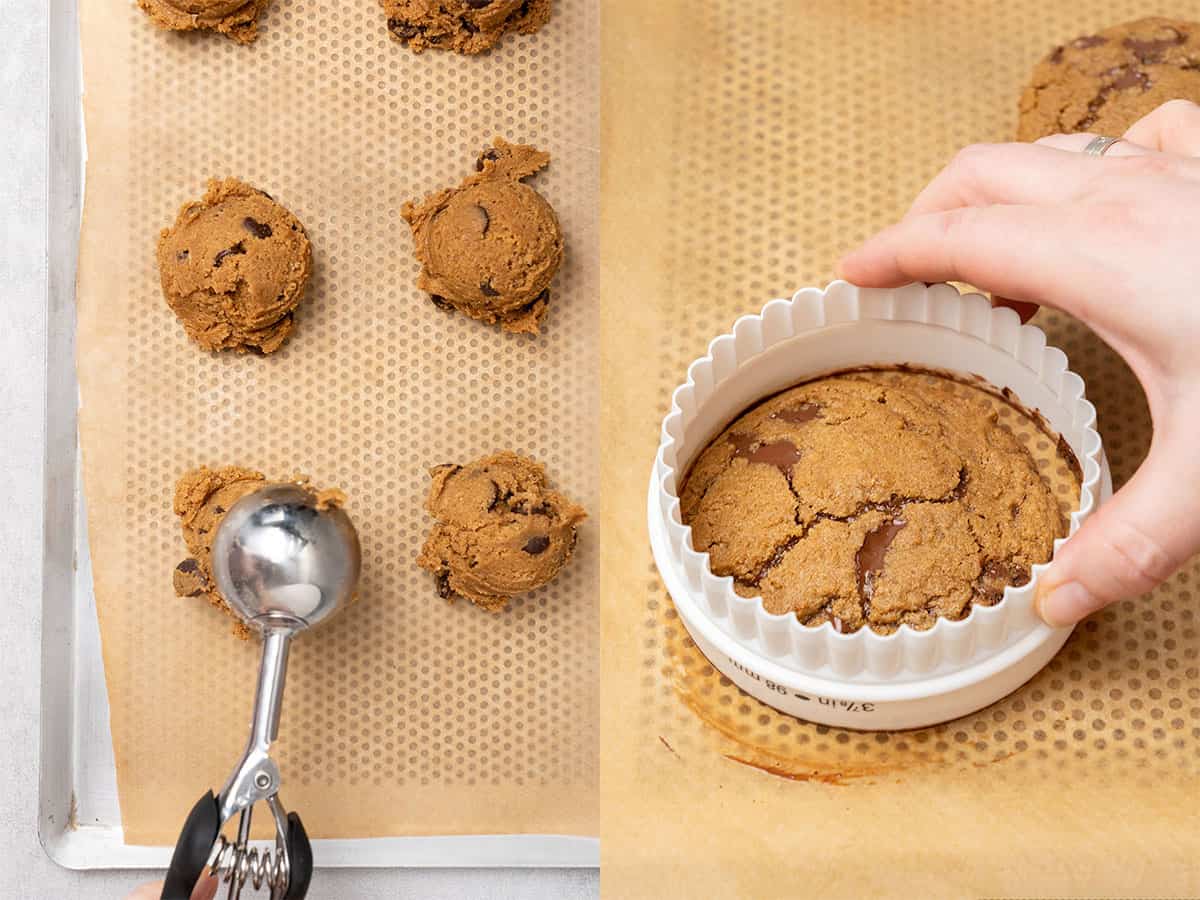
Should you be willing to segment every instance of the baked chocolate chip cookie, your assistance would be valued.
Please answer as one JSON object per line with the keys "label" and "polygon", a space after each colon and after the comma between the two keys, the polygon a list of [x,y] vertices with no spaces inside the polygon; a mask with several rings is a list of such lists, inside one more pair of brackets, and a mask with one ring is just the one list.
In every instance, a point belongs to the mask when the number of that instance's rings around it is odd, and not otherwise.
{"label": "baked chocolate chip cookie", "polygon": [[886,381],[869,372],[828,377],[784,391],[737,417],[703,451],[688,473],[681,494],[681,510],[696,549],[708,552],[713,573],[732,576],[739,594],[762,597],[768,612],[794,613],[808,626],[830,622],[843,633],[866,627],[885,634],[903,625],[926,630],[940,617],[960,620],[974,604],[991,605],[1001,600],[1005,586],[1027,584],[1032,565],[1050,560],[1055,539],[1066,534],[1067,524],[1051,490],[1025,446],[999,423],[991,405],[963,393],[979,390],[925,374],[890,372]]}
{"label": "baked chocolate chip cookie", "polygon": [[1020,99],[1017,139],[1029,142],[1054,133],[1090,132],[1120,137],[1134,122],[1168,100],[1179,98],[1200,102],[1200,24],[1166,18],[1146,18],[1080,37],[1056,48],[1034,69],[1031,81]]}

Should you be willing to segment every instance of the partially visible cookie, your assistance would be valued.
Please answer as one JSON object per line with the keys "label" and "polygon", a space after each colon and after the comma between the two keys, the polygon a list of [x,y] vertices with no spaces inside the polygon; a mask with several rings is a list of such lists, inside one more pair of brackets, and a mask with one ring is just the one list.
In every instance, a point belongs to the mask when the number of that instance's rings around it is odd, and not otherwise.
{"label": "partially visible cookie", "polygon": [[210,181],[203,199],[183,205],[173,226],[161,232],[156,252],[164,297],[190,337],[206,350],[251,350],[267,354],[277,350],[293,329],[293,312],[301,300],[311,269],[311,245],[299,220],[269,195],[235,178]]}
{"label": "partially visible cookie", "polygon": [[258,19],[272,0],[138,0],[139,5],[157,26],[163,29],[176,31],[211,30],[221,33],[238,43],[247,44],[256,40]]}
{"label": "partially visible cookie", "polygon": [[431,469],[432,483],[425,507],[436,520],[418,558],[418,564],[436,575],[440,595],[451,601],[456,594],[489,611],[500,612],[514,595],[526,593],[551,581],[569,561],[576,545],[576,526],[587,516],[582,508],[548,487],[545,471],[540,464],[511,452],[502,452],[464,465],[446,464]]}
{"label": "partially visible cookie", "polygon": [[476,54],[491,49],[509,32],[534,33],[550,19],[552,0],[410,0],[379,0],[387,17],[387,27],[393,38],[418,53],[428,48],[451,50],[466,54]]}
{"label": "partially visible cookie", "polygon": [[430,294],[434,303],[513,332],[538,333],[550,299],[549,286],[563,259],[563,238],[556,215],[543,196],[522,181],[547,165],[551,157],[529,145],[512,144],[497,137],[478,159],[475,172],[455,188],[443,190],[418,203],[410,201],[403,205],[402,214],[413,230],[416,257],[422,266],[417,286]]}
{"label": "partially visible cookie", "polygon": [[[212,572],[211,559],[212,544],[217,527],[229,508],[240,499],[262,487],[265,481],[263,473],[231,465],[214,470],[203,466],[185,473],[177,482],[174,498],[174,511],[181,521],[182,532],[189,556],[176,566],[173,578],[175,592],[179,597],[200,598],[233,617],[232,611],[217,588]],[[234,617],[234,633],[243,639],[251,633],[245,623]]]}
{"label": "partially visible cookie", "polygon": [[1054,49],[1034,70],[1032,80],[1020,99],[1017,139],[1028,142],[1055,133],[1089,132],[1120,137],[1134,122],[1168,100],[1180,98],[1200,102],[1200,24],[1164,18],[1146,18],[1080,37]]}

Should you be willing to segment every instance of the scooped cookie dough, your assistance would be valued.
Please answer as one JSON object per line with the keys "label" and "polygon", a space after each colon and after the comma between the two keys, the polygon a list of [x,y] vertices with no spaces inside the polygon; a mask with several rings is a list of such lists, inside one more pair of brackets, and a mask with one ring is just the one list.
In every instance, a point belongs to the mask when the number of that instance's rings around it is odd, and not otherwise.
{"label": "scooped cookie dough", "polygon": [[256,40],[258,19],[272,0],[138,0],[139,5],[157,26],[165,30],[186,31],[207,29],[221,33],[238,43],[247,44]]}
{"label": "scooped cookie dough", "polygon": [[1054,49],[1037,67],[1019,102],[1018,140],[1031,141],[1055,133],[1090,132],[1120,137],[1134,122],[1168,100],[1178,98],[1200,102],[1200,24],[1163,18],[1145,18],[1078,38]]}
{"label": "scooped cookie dough", "polygon": [[491,49],[509,32],[528,34],[539,30],[550,18],[552,0],[404,0],[379,0],[387,17],[387,27],[393,38],[418,53],[428,48],[451,50],[466,54],[476,54]]}
{"label": "scooped cookie dough", "polygon": [[270,353],[278,349],[294,328],[294,311],[300,302],[311,271],[312,248],[300,220],[268,195],[236,178],[210,181],[203,199],[183,205],[173,226],[162,231],[156,248],[163,295],[190,337],[208,351],[232,349]]}
{"label": "scooped cookie dough", "polygon": [[681,495],[682,513],[697,549],[709,552],[713,573],[733,576],[739,594],[762,597],[767,610],[778,615],[792,610],[808,626],[831,622],[839,631],[850,632],[866,626],[885,634],[905,624],[917,629],[931,628],[937,618],[962,619],[974,604],[993,605],[1001,599],[1005,585],[1027,584],[1031,566],[1049,560],[1055,539],[1066,534],[1067,523],[1030,453],[999,421],[978,390],[916,373],[891,373],[886,381],[866,373],[831,376],[784,391],[739,416],[702,452],[688,474]]}
{"label": "scooped cookie dough", "polygon": [[[177,483],[174,498],[174,511],[180,519],[182,532],[189,556],[176,566],[173,577],[174,588],[178,597],[201,598],[234,618],[233,632],[239,637],[248,638],[251,634],[247,627],[232,611],[217,587],[213,574],[211,556],[216,531],[227,511],[241,498],[266,485],[262,472],[235,466],[229,466],[215,469],[202,466],[182,474]],[[345,494],[337,488],[314,491],[318,508],[345,505]],[[294,476],[286,480],[311,488],[305,476]]]}
{"label": "scooped cookie dough", "polygon": [[444,464],[431,469],[432,483],[425,507],[436,520],[418,558],[418,564],[436,575],[440,596],[451,600],[457,594],[492,612],[500,612],[514,595],[525,593],[546,584],[558,574],[571,558],[577,539],[577,526],[586,516],[584,510],[547,486],[545,470],[540,464],[510,452],[502,452],[464,465]]}
{"label": "scooped cookie dough", "polygon": [[539,193],[522,181],[547,165],[551,157],[529,145],[513,144],[496,137],[493,147],[485,149],[477,161],[477,173],[466,178],[460,186],[435,193],[419,203],[407,202],[401,212],[412,229],[417,259],[422,265],[417,287],[430,293],[434,303],[513,332],[537,333],[550,301],[549,286],[563,259],[563,238],[555,212]]}

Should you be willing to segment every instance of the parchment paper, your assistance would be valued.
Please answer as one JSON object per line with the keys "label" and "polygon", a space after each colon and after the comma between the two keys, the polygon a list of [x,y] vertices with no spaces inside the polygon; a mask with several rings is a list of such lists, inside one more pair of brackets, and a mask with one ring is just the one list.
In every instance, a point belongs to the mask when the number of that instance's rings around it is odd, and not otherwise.
{"label": "parchment paper", "polygon": [[[1200,674],[1195,561],[1154,594],[1121,604],[1086,621],[1048,668],[1017,693],[974,716],[914,733],[865,733],[813,726],[772,711],[719,677],[686,637],[652,564],[645,529],[646,482],[671,392],[711,339],[770,299],[831,278],[837,256],[900,215],[918,191],[963,143],[1012,139],[1019,93],[1032,66],[1056,43],[1150,13],[1198,19],[1200,4],[1173,3],[1148,9],[1134,2],[809,2],[721,0],[706,3],[618,1],[606,6],[603,53],[604,447],[602,855],[604,894],[613,897],[1179,897],[1200,894],[1200,841],[1195,800],[1200,794]],[[1128,479],[1146,452],[1151,429],[1143,395],[1125,365],[1089,331],[1066,316],[1042,312],[1037,320],[1088,383],[1117,481]]]}
{"label": "parchment paper", "polygon": [[[229,621],[211,609],[172,596],[171,572],[184,550],[171,506],[174,479],[189,466],[236,463],[282,478],[297,470],[345,490],[364,545],[364,578],[357,606],[295,644],[278,747],[285,805],[300,811],[313,837],[524,832],[595,834],[598,822],[598,527],[584,525],[577,558],[561,578],[494,617],[464,602],[448,607],[414,560],[429,523],[422,509],[428,466],[510,448],[545,461],[556,484],[594,513],[598,512],[597,365],[598,10],[591,2],[562,2],[540,34],[508,37],[493,53],[473,59],[430,51],[418,57],[391,40],[376,0],[275,0],[256,44],[244,48],[214,34],[177,35],[157,31],[131,1],[81,0],[89,161],[79,284],[79,362],[86,497],[125,836],[129,843],[171,843],[197,796],[222,784],[246,740],[259,649],[229,636]],[[530,340],[441,312],[417,291],[409,228],[398,216],[403,201],[460,181],[495,133],[547,149],[554,161],[534,183],[560,214],[568,246],[542,337]],[[315,275],[286,348],[270,357],[204,354],[188,341],[161,297],[153,253],[158,232],[211,176],[238,175],[275,196],[303,221],[314,245]]]}

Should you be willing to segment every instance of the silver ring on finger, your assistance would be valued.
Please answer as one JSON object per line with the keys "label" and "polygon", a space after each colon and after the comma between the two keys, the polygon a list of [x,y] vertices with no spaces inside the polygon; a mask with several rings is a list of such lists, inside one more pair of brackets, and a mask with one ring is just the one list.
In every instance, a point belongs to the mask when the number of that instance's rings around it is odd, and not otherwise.
{"label": "silver ring on finger", "polygon": [[1082,152],[1085,155],[1098,157],[1102,156],[1116,144],[1122,141],[1121,137],[1096,136],[1086,145]]}

